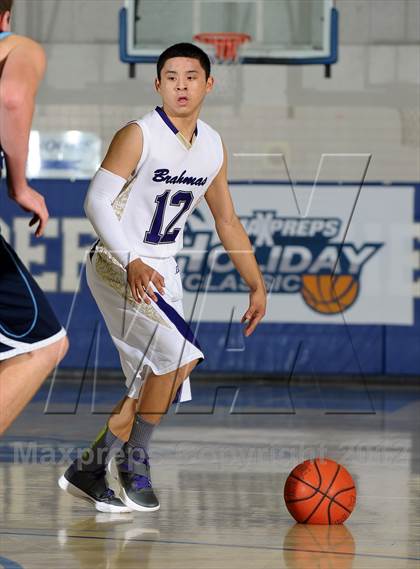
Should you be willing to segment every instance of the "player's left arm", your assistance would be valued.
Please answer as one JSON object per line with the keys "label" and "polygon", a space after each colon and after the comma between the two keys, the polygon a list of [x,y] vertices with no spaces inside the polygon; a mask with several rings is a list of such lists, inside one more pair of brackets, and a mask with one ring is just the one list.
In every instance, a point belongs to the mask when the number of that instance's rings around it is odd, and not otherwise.
{"label": "player's left arm", "polygon": [[224,159],[223,164],[218,174],[205,194],[206,201],[214,218],[217,232],[222,244],[229,255],[234,265],[250,289],[250,298],[249,307],[242,318],[241,322],[247,321],[245,335],[250,336],[266,313],[266,290],[264,280],[255,258],[250,241],[241,222],[236,214],[227,183],[227,153],[224,146]]}

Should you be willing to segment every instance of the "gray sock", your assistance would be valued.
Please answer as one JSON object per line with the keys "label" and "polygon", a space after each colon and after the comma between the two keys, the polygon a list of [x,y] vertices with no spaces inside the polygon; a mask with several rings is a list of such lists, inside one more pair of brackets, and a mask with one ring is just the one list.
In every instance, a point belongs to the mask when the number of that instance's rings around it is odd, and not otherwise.
{"label": "gray sock", "polygon": [[95,471],[105,467],[110,449],[118,445],[119,442],[121,447],[124,443],[113,434],[107,426],[100,433],[96,440],[92,444],[91,448],[86,450],[82,456],[82,458],[79,462],[79,469],[83,471]]}
{"label": "gray sock", "polygon": [[133,448],[142,448],[148,453],[149,446],[151,437],[154,429],[156,425],[145,420],[139,415],[141,414],[136,414],[129,440],[126,444]]}

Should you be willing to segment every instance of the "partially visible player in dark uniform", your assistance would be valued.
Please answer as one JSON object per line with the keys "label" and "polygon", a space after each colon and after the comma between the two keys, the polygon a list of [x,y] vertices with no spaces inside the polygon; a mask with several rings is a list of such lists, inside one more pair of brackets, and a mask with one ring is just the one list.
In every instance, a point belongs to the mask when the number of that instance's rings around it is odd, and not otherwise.
{"label": "partially visible player in dark uniform", "polygon": [[[10,246],[0,234],[0,434],[4,433],[34,395],[44,380],[65,355],[68,345],[66,333],[56,318],[43,293]],[[48,212],[43,196],[28,186],[25,175],[29,137],[37,89],[45,71],[45,56],[42,47],[31,39],[10,33],[10,16],[13,0],[0,0],[0,174],[6,165],[8,195],[25,211],[33,215],[29,225],[35,225],[35,236],[42,237],[48,218]]]}

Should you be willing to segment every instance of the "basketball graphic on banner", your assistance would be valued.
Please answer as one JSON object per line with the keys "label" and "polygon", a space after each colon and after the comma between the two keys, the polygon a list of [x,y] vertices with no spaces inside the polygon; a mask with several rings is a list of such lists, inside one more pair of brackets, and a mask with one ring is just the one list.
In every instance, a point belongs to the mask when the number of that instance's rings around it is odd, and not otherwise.
{"label": "basketball graphic on banner", "polygon": [[359,292],[359,280],[352,275],[303,275],[301,292],[304,300],[311,308],[320,313],[327,314],[334,314],[345,311],[355,302]]}

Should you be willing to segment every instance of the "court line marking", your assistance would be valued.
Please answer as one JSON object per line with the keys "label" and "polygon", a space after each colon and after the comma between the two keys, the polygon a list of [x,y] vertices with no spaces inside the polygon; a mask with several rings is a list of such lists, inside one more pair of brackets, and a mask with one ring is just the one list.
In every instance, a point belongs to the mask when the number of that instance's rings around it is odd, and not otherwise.
{"label": "court line marking", "polygon": [[[268,546],[232,544],[226,544],[207,542],[197,542],[180,540],[148,539],[133,538],[128,541],[143,543],[151,542],[159,544],[176,545],[206,546],[235,549],[240,549],[268,551],[285,551],[337,555],[345,557],[350,557],[373,558],[391,560],[420,561],[420,557],[399,556],[369,553],[345,552],[340,552],[324,550],[304,549],[288,547],[274,546]],[[24,536],[29,537],[57,537],[57,534],[49,534],[26,531],[22,532],[14,532],[0,531],[0,535]],[[119,542],[125,540],[125,538],[113,538],[97,536],[93,536],[75,535],[67,534],[66,538],[73,539],[81,539],[96,540],[115,541]]]}

